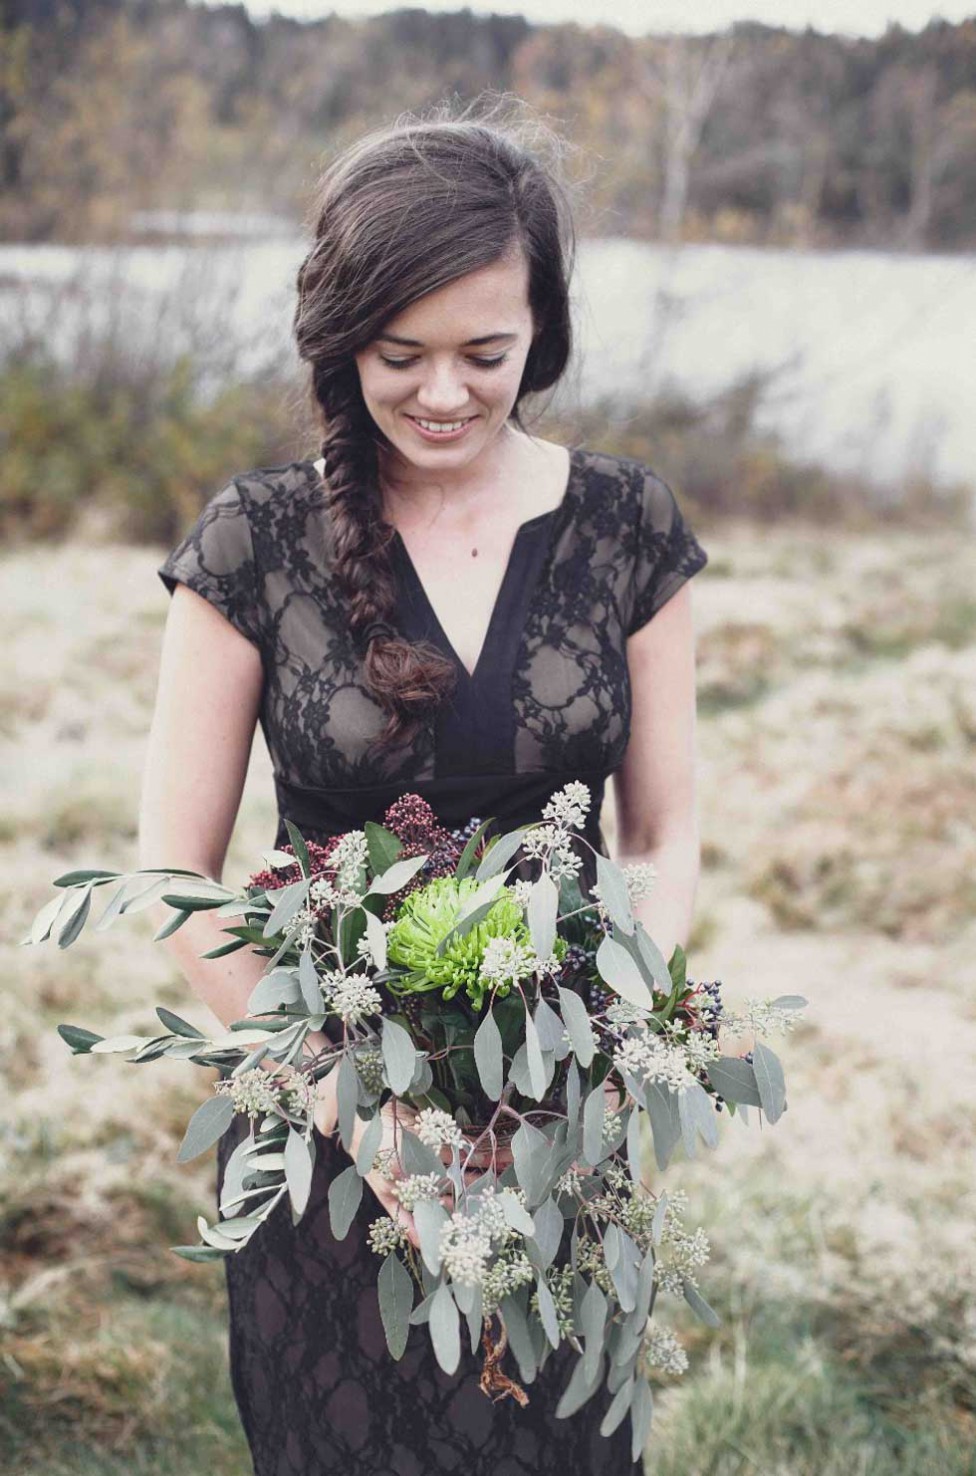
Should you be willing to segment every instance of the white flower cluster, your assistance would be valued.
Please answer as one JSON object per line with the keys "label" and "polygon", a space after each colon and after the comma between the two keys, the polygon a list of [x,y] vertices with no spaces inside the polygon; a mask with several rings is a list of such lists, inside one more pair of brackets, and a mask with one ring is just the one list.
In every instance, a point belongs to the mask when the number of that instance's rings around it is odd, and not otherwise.
{"label": "white flower cluster", "polygon": [[621,1073],[630,1076],[642,1084],[650,1080],[661,1081],[678,1093],[688,1089],[695,1079],[688,1069],[687,1054],[681,1045],[667,1045],[661,1037],[647,1031],[628,1037],[618,1043],[613,1052],[614,1064]]}
{"label": "white flower cluster", "polygon": [[543,819],[567,829],[583,827],[591,802],[591,794],[587,785],[578,781],[571,781],[553,795],[542,811]]}
{"label": "white flower cluster", "polygon": [[328,1008],[335,1011],[346,1024],[358,1024],[367,1016],[379,1013],[382,1007],[382,1001],[379,992],[366,976],[359,974],[346,974],[340,971],[330,971],[319,978],[324,1001]]}
{"label": "white flower cluster", "polygon": [[530,977],[535,973],[539,961],[531,947],[510,937],[496,936],[488,939],[481,960],[479,972],[481,978],[495,984],[509,983],[513,988],[518,980]]}
{"label": "white flower cluster", "polygon": [[618,1112],[607,1113],[604,1119],[602,1138],[604,1143],[610,1143],[619,1131],[622,1121],[622,1115]]}
{"label": "white flower cluster", "polygon": [[[517,1235],[510,1226],[494,1186],[489,1185],[476,1199],[473,1211],[456,1210],[441,1230],[439,1249],[446,1268],[454,1280],[484,1287],[490,1271],[489,1264],[494,1241],[506,1243]],[[519,1191],[520,1202],[524,1203],[524,1191]]]}
{"label": "white flower cluster", "polygon": [[678,1374],[684,1373],[688,1367],[688,1358],[684,1349],[672,1331],[656,1327],[652,1324],[648,1328],[645,1336],[646,1362],[647,1369],[658,1368],[664,1372]]}
{"label": "white flower cluster", "polygon": [[359,900],[358,886],[360,872],[367,862],[368,856],[368,841],[364,830],[352,830],[342,835],[337,844],[330,853],[328,863],[330,867],[335,869],[337,885],[342,889],[350,893],[355,901]]}
{"label": "white flower cluster", "polygon": [[510,890],[513,892],[515,899],[520,906],[524,908],[528,905],[529,898],[534,886],[534,882],[528,879],[516,879],[511,885]]}
{"label": "white flower cluster", "polygon": [[237,1076],[221,1079],[213,1084],[215,1093],[223,1095],[231,1095],[236,1113],[246,1112],[252,1119],[262,1114],[274,1111],[278,1104],[279,1090],[273,1082],[269,1072],[258,1066]]}
{"label": "white flower cluster", "polygon": [[692,1236],[675,1230],[667,1241],[671,1254],[667,1261],[657,1260],[654,1269],[654,1279],[660,1284],[661,1290],[677,1296],[683,1296],[683,1282],[688,1281],[697,1287],[697,1279],[694,1273],[694,1268],[704,1265],[710,1256],[710,1246],[703,1227],[698,1227]]}
{"label": "white flower cluster", "polygon": [[414,1130],[423,1144],[436,1149],[443,1145],[456,1146],[460,1147],[463,1142],[463,1136],[457,1123],[449,1113],[436,1107],[420,1109],[414,1125]]}
{"label": "white flower cluster", "polygon": [[372,1222],[367,1232],[367,1240],[372,1250],[379,1254],[386,1255],[402,1246],[406,1247],[410,1243],[406,1227],[402,1222],[393,1220],[389,1215],[384,1214]]}
{"label": "white flower cluster", "polygon": [[652,862],[626,863],[621,869],[626,881],[629,899],[633,903],[641,900],[650,894],[658,874],[656,866]]}
{"label": "white flower cluster", "polygon": [[411,1211],[416,1203],[421,1200],[434,1200],[439,1198],[442,1191],[443,1176],[435,1172],[424,1174],[413,1174],[393,1181],[393,1191],[405,1209]]}
{"label": "white flower cluster", "polygon": [[582,1198],[582,1179],[578,1169],[572,1167],[563,1173],[557,1181],[555,1186],[556,1192]]}
{"label": "white flower cluster", "polygon": [[487,1315],[496,1310],[504,1297],[513,1293],[524,1285],[535,1285],[536,1273],[525,1252],[517,1251],[510,1255],[499,1256],[488,1268],[482,1282],[482,1312]]}
{"label": "white flower cluster", "polygon": [[737,1034],[749,1031],[761,1036],[779,1032],[788,1033],[796,1026],[798,1011],[774,1006],[770,999],[758,999],[749,997],[743,1009],[737,1012],[726,1009],[720,1018],[723,1030]]}
{"label": "white flower cluster", "polygon": [[527,857],[542,859],[547,862],[550,877],[557,885],[562,879],[577,876],[582,868],[582,858],[572,849],[572,838],[567,831],[548,823],[527,832],[522,843],[522,847]]}

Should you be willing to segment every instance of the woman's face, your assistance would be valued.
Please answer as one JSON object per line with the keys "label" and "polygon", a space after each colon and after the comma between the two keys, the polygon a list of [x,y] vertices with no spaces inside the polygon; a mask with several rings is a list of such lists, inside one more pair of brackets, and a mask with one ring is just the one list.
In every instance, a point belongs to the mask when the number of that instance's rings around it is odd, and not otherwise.
{"label": "woman's face", "polygon": [[[495,262],[425,295],[386,323],[382,331],[356,358],[363,396],[371,415],[392,446],[394,459],[421,471],[459,470],[476,461],[505,425],[516,398],[533,335],[533,324],[528,299],[528,263],[522,254]],[[418,422],[467,422],[459,433],[426,433]]]}

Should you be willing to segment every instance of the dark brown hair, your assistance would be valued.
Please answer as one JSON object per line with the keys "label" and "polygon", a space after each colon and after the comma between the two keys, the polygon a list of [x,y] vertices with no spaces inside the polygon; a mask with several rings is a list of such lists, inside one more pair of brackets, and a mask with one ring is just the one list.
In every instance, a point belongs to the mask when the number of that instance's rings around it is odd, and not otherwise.
{"label": "dark brown hair", "polygon": [[[448,103],[420,115],[408,114],[357,139],[328,164],[316,188],[312,219],[313,243],[299,269],[294,331],[300,357],[311,365],[311,395],[323,432],[324,481],[333,532],[334,576],[347,605],[350,628],[364,646],[364,684],[390,716],[375,748],[408,744],[456,681],[456,667],[430,643],[408,643],[390,627],[397,589],[387,546],[394,530],[383,516],[376,449],[390,445],[363,401],[355,358],[395,315],[427,293],[522,249],[529,267],[529,301],[535,332],[510,420],[525,432],[519,409],[524,396],[555,386],[568,364],[572,349],[569,286],[576,251],[569,187],[523,141],[526,125],[497,117],[518,99],[506,94],[473,117],[483,98],[455,117]],[[549,142],[553,132],[530,119],[529,128]]]}

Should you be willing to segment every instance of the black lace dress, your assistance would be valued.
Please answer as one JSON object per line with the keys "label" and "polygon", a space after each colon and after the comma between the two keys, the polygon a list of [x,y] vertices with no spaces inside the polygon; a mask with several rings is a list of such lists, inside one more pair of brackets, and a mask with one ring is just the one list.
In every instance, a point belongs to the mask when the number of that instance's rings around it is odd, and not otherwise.
{"label": "black lace dress", "polygon": [[[430,639],[459,667],[456,691],[418,743],[381,766],[365,754],[386,718],[362,684],[361,658],[344,622],[341,597],[330,581],[330,529],[321,479],[312,460],[248,471],[216,493],[158,571],[169,592],[181,581],[214,604],[261,652],[265,678],[260,720],[274,768],[279,820],[274,845],[286,843],[285,816],[316,841],[375,820],[406,790],[422,795],[447,827],[491,815],[499,832],[538,818],[551,794],[572,779],[588,784],[592,798],[587,837],[607,855],[599,819],[606,778],[620,765],[629,739],[631,706],[625,643],[708,560],[666,484],[641,461],[574,447],[564,497],[557,507],[520,524],[476,668],[470,676],[448,641],[399,535],[392,542],[399,588],[396,627],[411,639]],[[395,1361],[387,1351],[376,1291],[380,1259],[365,1239],[371,1222],[385,1212],[368,1184],[347,1236],[336,1242],[329,1227],[328,1185],[351,1161],[339,1142],[318,1134],[310,1205],[296,1227],[285,1199],[244,1250],[226,1258],[231,1376],[257,1476],[426,1476],[449,1471],[471,1476],[629,1476],[641,1469],[630,1457],[630,1419],[608,1438],[598,1432],[611,1396],[602,1387],[575,1415],[557,1420],[555,1410],[578,1354],[564,1341],[527,1386],[528,1404],[488,1398],[478,1386],[482,1359],[464,1338],[458,1370],[447,1376],[435,1360],[427,1326],[411,1327],[404,1356]],[[218,1182],[249,1121],[239,1114],[218,1147]]]}

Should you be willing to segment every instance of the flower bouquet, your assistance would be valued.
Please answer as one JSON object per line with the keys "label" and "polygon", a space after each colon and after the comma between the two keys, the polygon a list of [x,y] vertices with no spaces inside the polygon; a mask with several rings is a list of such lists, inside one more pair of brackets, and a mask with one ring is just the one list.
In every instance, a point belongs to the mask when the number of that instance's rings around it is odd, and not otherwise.
{"label": "flower bouquet", "polygon": [[[574,781],[552,796],[539,821],[486,840],[489,819],[449,832],[417,794],[404,795],[376,822],[316,845],[286,821],[291,844],[264,857],[266,866],[237,891],[188,870],[73,871],[54,881],[59,892],[38,914],[24,943],[70,945],[84,929],[97,891],[111,893],[95,930],[162,900],[174,913],[154,937],[166,938],[199,909],[237,920],[208,959],[248,946],[269,960],[242,1019],[210,1038],[166,1008],[156,1008],[164,1033],[106,1037],[63,1023],[58,1032],[75,1054],[125,1053],[132,1063],[175,1057],[219,1070],[212,1093],[192,1115],[176,1158],[184,1162],[210,1149],[242,1112],[250,1128],[227,1161],[216,1223],[198,1217],[199,1244],[171,1247],[188,1260],[210,1260],[240,1251],[284,1198],[297,1224],[308,1202],[317,1145],[313,1115],[316,1079],[335,1069],[339,1139],[353,1160],[329,1184],[329,1215],[334,1236],[344,1238],[362,1200],[364,1178],[378,1164],[416,1228],[416,1245],[400,1221],[383,1213],[370,1226],[369,1242],[379,1257],[378,1299],[390,1354],[402,1357],[411,1325],[426,1324],[438,1364],[449,1374],[459,1365],[462,1337],[485,1352],[480,1385],[490,1397],[529,1397],[500,1366],[507,1347],[527,1385],[565,1339],[578,1354],[556,1411],[567,1418],[605,1385],[611,1397],[600,1430],[607,1437],[630,1415],[634,1460],[646,1444],[652,1419],[651,1369],[682,1373],[688,1361],[676,1337],[652,1321],[658,1294],[680,1295],[707,1325],[720,1321],[699,1290],[696,1272],[710,1253],[703,1230],[685,1231],[681,1191],[652,1193],[641,1178],[641,1131],[647,1119],[658,1169],[665,1170],[678,1144],[693,1158],[698,1140],[717,1146],[719,1112],[746,1116],[753,1106],[774,1123],[786,1108],[783,1072],[775,1053],[758,1038],[747,1056],[722,1055],[719,1032],[789,1030],[806,1001],[796,996],[750,1002],[742,1016],[724,1010],[719,982],[692,984],[680,946],[667,962],[632,910],[653,880],[653,866],[619,866],[595,851],[596,881],[584,899],[579,879],[590,790]],[[391,1101],[405,1110],[395,1176],[381,1144],[381,1108]],[[311,1031],[324,1032],[330,1043],[310,1059],[303,1047]],[[367,1124],[351,1154],[356,1119]]]}

